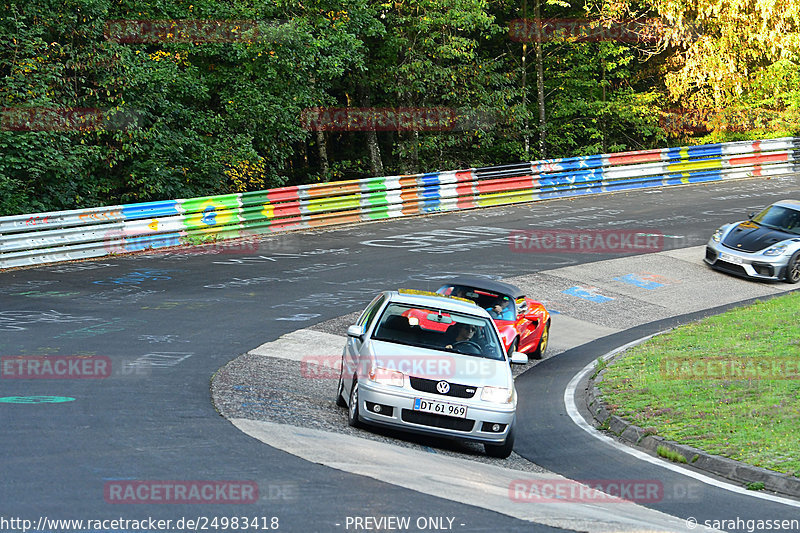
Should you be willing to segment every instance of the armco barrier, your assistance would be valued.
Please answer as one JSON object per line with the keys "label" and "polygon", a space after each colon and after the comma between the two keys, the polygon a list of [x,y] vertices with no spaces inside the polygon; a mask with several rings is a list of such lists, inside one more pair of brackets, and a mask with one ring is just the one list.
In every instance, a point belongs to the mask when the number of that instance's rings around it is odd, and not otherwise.
{"label": "armco barrier", "polygon": [[483,207],[632,189],[708,182],[757,176],[769,177],[800,172],[800,138],[781,138],[559,159],[484,168],[287,187],[255,192],[57,212],[0,217],[0,268],[7,268],[94,257],[290,230]]}

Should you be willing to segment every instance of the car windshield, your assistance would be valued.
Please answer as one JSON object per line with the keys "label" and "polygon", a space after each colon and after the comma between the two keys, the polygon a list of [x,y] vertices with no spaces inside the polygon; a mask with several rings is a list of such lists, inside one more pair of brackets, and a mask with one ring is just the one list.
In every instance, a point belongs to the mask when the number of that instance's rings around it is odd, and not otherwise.
{"label": "car windshield", "polygon": [[752,218],[752,221],[766,228],[782,231],[795,234],[800,234],[800,211],[785,207],[779,206],[771,206]]}
{"label": "car windshield", "polygon": [[490,321],[483,317],[463,314],[431,307],[417,307],[401,304],[389,304],[384,311],[373,334],[373,339],[423,348],[441,350],[503,361],[505,356],[495,329]]}
{"label": "car windshield", "polygon": [[437,292],[441,294],[463,298],[471,300],[481,307],[487,310],[491,317],[497,320],[507,320],[511,321],[516,320],[516,308],[514,300],[506,295],[486,290],[468,286],[458,285],[447,285],[440,288]]}

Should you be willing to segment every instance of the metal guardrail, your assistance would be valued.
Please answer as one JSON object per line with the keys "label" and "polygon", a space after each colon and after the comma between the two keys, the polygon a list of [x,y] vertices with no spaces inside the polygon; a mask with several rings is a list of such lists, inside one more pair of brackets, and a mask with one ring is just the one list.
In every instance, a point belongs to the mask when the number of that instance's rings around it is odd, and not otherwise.
{"label": "metal guardrail", "polygon": [[66,211],[0,217],[0,269],[103,256],[277,232],[456,210],[477,208],[631,189],[711,182],[757,176],[772,177],[800,172],[800,138],[792,137],[557,159],[492,167],[286,187],[254,192]]}

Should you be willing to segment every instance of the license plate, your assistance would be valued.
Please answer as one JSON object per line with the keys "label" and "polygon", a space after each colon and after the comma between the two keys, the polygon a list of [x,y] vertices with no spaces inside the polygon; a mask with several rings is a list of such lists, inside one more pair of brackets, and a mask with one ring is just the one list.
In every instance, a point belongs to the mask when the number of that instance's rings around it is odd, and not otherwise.
{"label": "license plate", "polygon": [[723,261],[735,264],[740,265],[744,262],[741,258],[725,253],[721,253],[719,258]]}
{"label": "license plate", "polygon": [[467,406],[436,401],[427,400],[416,398],[414,404],[414,410],[417,411],[442,415],[460,418],[466,418],[467,412]]}

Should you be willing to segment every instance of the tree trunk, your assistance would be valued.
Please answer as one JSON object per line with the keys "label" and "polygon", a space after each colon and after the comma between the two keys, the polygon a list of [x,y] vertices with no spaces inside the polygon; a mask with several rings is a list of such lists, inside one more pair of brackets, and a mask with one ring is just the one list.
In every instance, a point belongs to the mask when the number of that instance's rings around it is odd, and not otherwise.
{"label": "tree trunk", "polygon": [[539,143],[540,159],[546,159],[546,124],[543,63],[542,42],[541,0],[535,0],[535,36],[535,45],[537,76],[537,92],[539,112]]}
{"label": "tree trunk", "polygon": [[[522,55],[521,59],[522,69],[522,98],[523,120],[524,154],[525,160],[530,160],[530,140],[528,114],[527,83],[527,31],[522,34],[526,36],[522,39]],[[527,16],[527,0],[523,0],[523,16],[522,21],[526,29],[529,22]]]}
{"label": "tree trunk", "polygon": [[[384,176],[384,170],[381,157],[380,147],[378,143],[377,134],[373,127],[365,132],[370,166],[370,170],[373,176]],[[365,92],[363,98],[364,105],[367,111],[371,111],[371,100],[369,93]]]}
{"label": "tree trunk", "polygon": [[329,162],[324,131],[317,129],[315,131],[320,161],[322,177],[325,182],[329,181],[330,177],[329,168]]}

